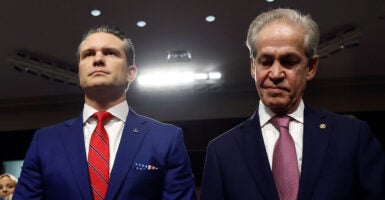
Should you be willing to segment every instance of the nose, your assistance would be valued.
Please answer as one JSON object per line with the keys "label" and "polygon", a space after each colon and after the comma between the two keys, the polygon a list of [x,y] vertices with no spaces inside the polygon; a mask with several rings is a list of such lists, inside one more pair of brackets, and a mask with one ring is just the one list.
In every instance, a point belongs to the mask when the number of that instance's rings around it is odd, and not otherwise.
{"label": "nose", "polygon": [[274,82],[278,82],[282,81],[285,77],[284,67],[278,62],[280,61],[274,61],[273,65],[270,67],[269,78],[271,80]]}
{"label": "nose", "polygon": [[94,57],[94,63],[93,61],[94,66],[104,66],[105,64],[105,57],[103,53],[99,51],[97,51]]}

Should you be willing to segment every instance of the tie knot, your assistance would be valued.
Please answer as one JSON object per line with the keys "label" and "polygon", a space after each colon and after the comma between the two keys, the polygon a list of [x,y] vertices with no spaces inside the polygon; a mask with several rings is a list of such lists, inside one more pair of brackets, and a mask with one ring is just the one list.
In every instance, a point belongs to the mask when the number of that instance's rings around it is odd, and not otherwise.
{"label": "tie knot", "polygon": [[99,125],[100,121],[103,124],[108,121],[113,117],[111,113],[104,111],[99,111],[95,113],[91,116],[97,119]]}
{"label": "tie knot", "polygon": [[288,115],[285,115],[281,116],[276,116],[271,119],[271,122],[273,126],[279,130],[280,126],[281,127],[289,128],[289,122],[291,121],[291,117],[287,116]]}

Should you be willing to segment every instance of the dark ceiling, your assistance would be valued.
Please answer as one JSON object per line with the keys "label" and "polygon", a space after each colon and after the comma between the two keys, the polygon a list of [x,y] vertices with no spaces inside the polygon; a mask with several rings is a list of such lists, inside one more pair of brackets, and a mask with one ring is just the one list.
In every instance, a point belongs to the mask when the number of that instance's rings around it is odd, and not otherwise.
{"label": "dark ceiling", "polygon": [[[298,9],[306,13],[310,13],[319,24],[324,43],[329,42],[329,46],[340,46],[338,37],[344,37],[341,31],[346,27],[352,28],[359,37],[351,47],[336,51],[330,47],[326,51],[327,57],[322,59],[317,76],[317,80],[327,80],[333,78],[385,77],[385,0],[337,0],[321,0],[317,1],[301,0],[277,0],[271,3],[262,0],[246,1],[217,0],[207,1],[197,0],[193,1],[175,0],[110,1],[38,0],[34,1],[22,0],[13,0],[1,2],[0,23],[2,34],[0,56],[1,78],[2,84],[0,84],[1,99],[25,98],[39,96],[48,96],[80,94],[78,87],[56,82],[26,73],[22,73],[14,69],[10,59],[15,57],[17,51],[26,50],[46,58],[67,63],[76,68],[74,54],[83,32],[95,24],[105,24],[118,25],[131,37],[136,47],[137,58],[136,63],[139,69],[139,74],[154,70],[166,70],[170,64],[166,59],[168,51],[179,50],[189,50],[192,55],[192,60],[188,66],[195,72],[220,71],[223,75],[223,85],[252,87],[249,71],[248,51],[244,43],[248,27],[253,18],[261,12],[270,8],[287,7]],[[97,17],[90,16],[90,11],[95,8],[100,9],[103,13]],[[145,20],[149,24],[144,28],[138,28],[135,23],[139,20]],[[214,15],[217,19],[212,23],[206,23],[204,19],[208,15]]]}

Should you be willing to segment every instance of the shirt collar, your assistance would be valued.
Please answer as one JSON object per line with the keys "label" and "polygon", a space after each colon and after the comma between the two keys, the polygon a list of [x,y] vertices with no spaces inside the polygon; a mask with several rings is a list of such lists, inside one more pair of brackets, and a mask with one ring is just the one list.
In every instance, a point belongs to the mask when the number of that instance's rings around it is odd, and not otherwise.
{"label": "shirt collar", "polygon": [[[262,127],[268,123],[272,117],[274,117],[276,114],[269,109],[266,105],[265,106],[261,100],[260,99],[259,104],[258,113],[260,122],[260,126]],[[286,114],[295,120],[301,123],[305,122],[304,121],[304,104],[302,98],[297,109],[293,112],[289,114]]]}
{"label": "shirt collar", "polygon": [[[107,112],[109,112],[115,117],[124,122],[125,122],[129,111],[129,109],[127,101],[124,101],[108,109]],[[85,103],[84,105],[83,112],[83,123],[85,123],[94,113],[98,111],[94,108],[90,106]]]}

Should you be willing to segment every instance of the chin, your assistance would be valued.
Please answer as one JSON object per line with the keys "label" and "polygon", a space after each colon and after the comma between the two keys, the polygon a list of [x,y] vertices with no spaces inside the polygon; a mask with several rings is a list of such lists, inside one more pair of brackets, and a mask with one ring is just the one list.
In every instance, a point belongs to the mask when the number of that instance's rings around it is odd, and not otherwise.
{"label": "chin", "polygon": [[288,101],[284,99],[280,98],[276,98],[270,99],[271,98],[263,100],[261,101],[269,108],[273,111],[277,111],[280,110],[278,111],[285,110],[288,106]]}
{"label": "chin", "polygon": [[267,105],[271,104],[272,105],[284,105],[288,104],[289,100],[283,96],[269,96],[262,99],[262,101]]}

